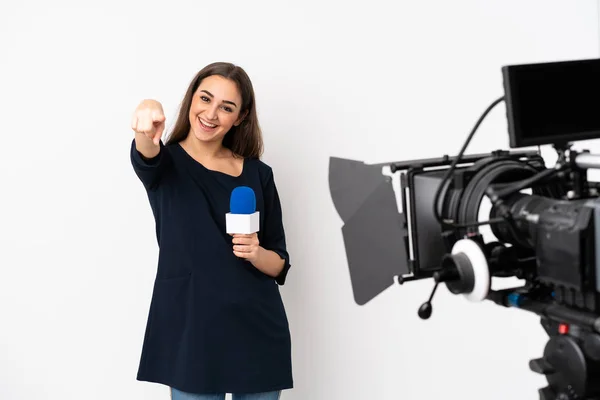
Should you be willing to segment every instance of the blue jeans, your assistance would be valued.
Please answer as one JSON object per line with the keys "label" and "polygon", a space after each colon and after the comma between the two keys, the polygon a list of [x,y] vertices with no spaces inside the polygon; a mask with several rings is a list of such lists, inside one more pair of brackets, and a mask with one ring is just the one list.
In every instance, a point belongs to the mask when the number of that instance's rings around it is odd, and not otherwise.
{"label": "blue jeans", "polygon": [[[225,394],[195,394],[183,392],[173,388],[171,388],[171,400],[225,400]],[[281,391],[276,391],[272,392],[257,393],[243,394],[232,394],[232,400],[279,400],[281,395]]]}

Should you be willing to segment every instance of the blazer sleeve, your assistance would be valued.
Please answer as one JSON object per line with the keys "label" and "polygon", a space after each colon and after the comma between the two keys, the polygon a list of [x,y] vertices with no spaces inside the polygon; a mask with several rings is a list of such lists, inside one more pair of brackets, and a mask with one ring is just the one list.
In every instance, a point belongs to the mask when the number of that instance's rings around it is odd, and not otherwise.
{"label": "blazer sleeve", "polygon": [[143,184],[146,189],[150,191],[155,190],[158,186],[162,177],[171,164],[172,163],[170,154],[166,149],[162,141],[160,143],[160,150],[158,155],[150,159],[145,158],[136,148],[134,139],[131,144],[130,155],[131,162],[135,173]]}
{"label": "blazer sleeve", "polygon": [[265,206],[264,226],[262,230],[263,234],[261,241],[261,246],[278,254],[284,261],[284,266],[281,272],[275,279],[278,284],[282,285],[285,283],[288,272],[291,267],[290,261],[290,257],[287,250],[285,234],[282,215],[282,209],[272,170],[270,169],[263,186],[263,191]]}

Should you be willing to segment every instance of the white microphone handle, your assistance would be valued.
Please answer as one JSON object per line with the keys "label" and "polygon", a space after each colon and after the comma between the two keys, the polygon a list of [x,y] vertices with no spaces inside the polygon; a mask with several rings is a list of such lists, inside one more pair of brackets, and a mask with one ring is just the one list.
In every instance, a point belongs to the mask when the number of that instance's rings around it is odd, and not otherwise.
{"label": "white microphone handle", "polygon": [[260,225],[260,215],[258,211],[251,214],[238,214],[226,213],[226,229],[228,234],[251,234],[259,231]]}

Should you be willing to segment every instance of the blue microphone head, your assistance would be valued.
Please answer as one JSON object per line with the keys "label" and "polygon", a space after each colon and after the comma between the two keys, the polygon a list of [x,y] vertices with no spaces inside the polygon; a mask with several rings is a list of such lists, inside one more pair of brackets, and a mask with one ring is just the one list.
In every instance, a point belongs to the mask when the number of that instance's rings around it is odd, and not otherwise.
{"label": "blue microphone head", "polygon": [[230,212],[233,214],[253,214],[256,210],[256,199],[254,191],[250,187],[244,186],[239,186],[234,189],[231,194],[230,201]]}

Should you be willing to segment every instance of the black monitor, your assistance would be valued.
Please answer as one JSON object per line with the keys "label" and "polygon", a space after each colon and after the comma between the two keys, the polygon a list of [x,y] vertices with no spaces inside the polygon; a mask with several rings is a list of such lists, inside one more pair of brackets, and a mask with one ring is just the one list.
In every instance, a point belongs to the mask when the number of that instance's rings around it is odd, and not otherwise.
{"label": "black monitor", "polygon": [[581,60],[506,66],[502,68],[510,143],[510,147],[514,148],[550,144],[564,144],[576,141],[600,138],[600,59]]}

